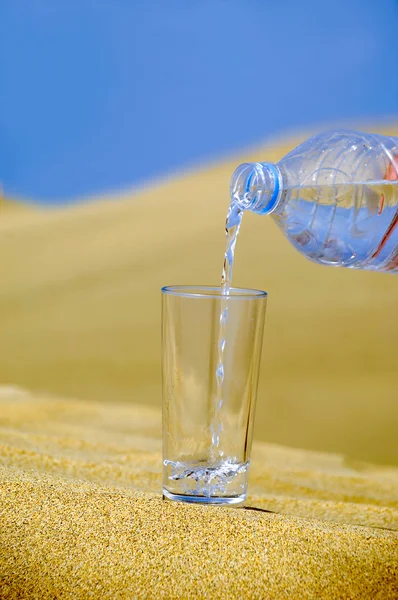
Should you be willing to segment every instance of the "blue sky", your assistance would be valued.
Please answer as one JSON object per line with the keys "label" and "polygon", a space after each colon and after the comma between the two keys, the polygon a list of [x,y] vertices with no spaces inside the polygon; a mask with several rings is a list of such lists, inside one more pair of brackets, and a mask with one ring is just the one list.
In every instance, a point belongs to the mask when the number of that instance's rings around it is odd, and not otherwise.
{"label": "blue sky", "polygon": [[377,120],[398,115],[397,37],[398,25],[398,1],[392,0],[373,2],[350,0],[329,2],[252,0],[145,0],[1,0],[0,7],[0,177],[7,195],[48,203],[72,201],[76,198],[119,190],[223,156],[280,133],[343,121]]}

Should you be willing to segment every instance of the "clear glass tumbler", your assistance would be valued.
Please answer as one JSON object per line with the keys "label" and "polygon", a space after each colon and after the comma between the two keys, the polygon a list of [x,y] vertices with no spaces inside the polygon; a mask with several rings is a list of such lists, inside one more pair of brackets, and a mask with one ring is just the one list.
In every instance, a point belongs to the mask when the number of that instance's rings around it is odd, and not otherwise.
{"label": "clear glass tumbler", "polygon": [[242,504],[246,498],[258,380],[267,294],[263,291],[231,288],[228,295],[223,294],[221,288],[193,286],[162,287],[162,362],[163,384],[163,495],[173,500],[214,504]]}

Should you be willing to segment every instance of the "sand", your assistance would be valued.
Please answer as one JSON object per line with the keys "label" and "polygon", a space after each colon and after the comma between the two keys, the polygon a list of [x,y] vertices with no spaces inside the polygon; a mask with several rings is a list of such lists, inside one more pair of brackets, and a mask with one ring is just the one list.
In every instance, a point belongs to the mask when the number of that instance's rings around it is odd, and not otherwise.
{"label": "sand", "polygon": [[396,599],[398,595],[398,468],[349,463],[342,456],[296,450],[258,442],[254,444],[248,508],[226,508],[185,505],[161,499],[161,469],[160,410],[136,405],[110,404],[46,397],[3,386],[0,391],[0,598],[105,598],[196,598],[337,599]]}
{"label": "sand", "polygon": [[160,424],[160,286],[167,284],[219,284],[229,180],[234,166],[246,160],[277,160],[297,143],[297,139],[250,152],[122,195],[51,210],[41,210],[1,201],[0,216],[0,598],[144,598],[381,599],[398,598],[398,456],[397,433],[398,411],[397,318],[398,288],[395,276],[317,267],[297,254],[271,220],[246,214],[239,239],[234,276],[236,286],[263,288],[269,292],[248,503],[244,510],[179,505],[162,500]]}

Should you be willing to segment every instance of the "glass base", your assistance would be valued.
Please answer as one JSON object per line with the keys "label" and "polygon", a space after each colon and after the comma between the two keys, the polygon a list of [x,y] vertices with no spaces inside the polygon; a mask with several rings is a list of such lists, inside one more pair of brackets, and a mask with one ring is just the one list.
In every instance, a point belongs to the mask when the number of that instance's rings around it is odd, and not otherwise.
{"label": "glass base", "polygon": [[204,496],[196,495],[174,494],[163,487],[163,497],[170,500],[174,501],[190,503],[195,503],[211,505],[226,505],[243,506],[246,499],[246,494],[231,497],[225,496]]}

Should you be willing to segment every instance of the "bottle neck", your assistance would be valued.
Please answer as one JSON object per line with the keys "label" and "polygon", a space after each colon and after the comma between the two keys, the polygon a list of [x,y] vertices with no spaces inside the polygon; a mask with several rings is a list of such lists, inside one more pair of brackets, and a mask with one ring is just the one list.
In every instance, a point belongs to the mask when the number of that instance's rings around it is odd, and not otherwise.
{"label": "bottle neck", "polygon": [[283,185],[282,175],[278,166],[272,163],[244,163],[238,167],[232,175],[230,187],[231,197],[235,202],[237,206],[243,210],[250,210],[258,214],[270,214],[277,210],[282,194],[282,189]]}

